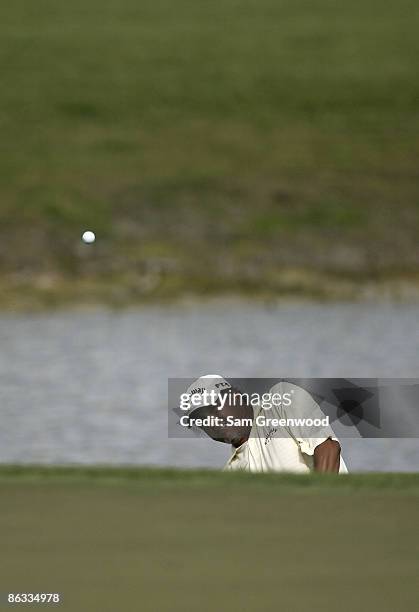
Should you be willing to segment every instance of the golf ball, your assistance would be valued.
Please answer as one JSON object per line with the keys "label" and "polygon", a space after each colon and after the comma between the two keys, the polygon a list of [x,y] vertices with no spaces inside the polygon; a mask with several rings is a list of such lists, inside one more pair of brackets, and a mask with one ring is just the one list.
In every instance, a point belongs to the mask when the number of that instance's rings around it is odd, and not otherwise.
{"label": "golf ball", "polygon": [[82,237],[82,241],[87,244],[90,244],[94,242],[96,238],[95,234],[93,231],[87,230],[83,232]]}

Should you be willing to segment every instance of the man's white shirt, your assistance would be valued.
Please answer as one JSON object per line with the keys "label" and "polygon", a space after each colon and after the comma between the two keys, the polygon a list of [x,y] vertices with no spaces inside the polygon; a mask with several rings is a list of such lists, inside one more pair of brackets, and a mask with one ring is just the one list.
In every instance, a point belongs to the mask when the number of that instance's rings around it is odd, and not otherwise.
{"label": "man's white shirt", "polygon": [[[325,415],[310,394],[300,387],[286,381],[282,381],[270,389],[270,395],[278,394],[282,397],[290,392],[292,399],[290,405],[274,405],[267,410],[259,406],[255,407],[253,424],[249,439],[234,451],[224,470],[240,470],[254,472],[283,472],[306,473],[313,470],[313,456],[316,447],[329,438],[338,441],[330,425],[321,426],[310,430],[316,437],[307,437],[308,429],[306,425],[292,423],[285,426],[273,426],[268,422],[273,419],[299,422],[303,419],[320,419],[324,421]],[[339,473],[347,473],[348,471],[344,461],[341,456]],[[258,416],[269,417],[258,419]]]}

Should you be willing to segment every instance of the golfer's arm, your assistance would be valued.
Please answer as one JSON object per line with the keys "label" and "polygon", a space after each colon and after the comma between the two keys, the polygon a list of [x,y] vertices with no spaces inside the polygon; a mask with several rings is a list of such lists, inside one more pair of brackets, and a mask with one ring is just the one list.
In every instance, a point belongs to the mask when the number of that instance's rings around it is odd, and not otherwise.
{"label": "golfer's arm", "polygon": [[314,470],[320,472],[339,473],[340,459],[341,448],[338,442],[329,438],[315,448],[314,455]]}

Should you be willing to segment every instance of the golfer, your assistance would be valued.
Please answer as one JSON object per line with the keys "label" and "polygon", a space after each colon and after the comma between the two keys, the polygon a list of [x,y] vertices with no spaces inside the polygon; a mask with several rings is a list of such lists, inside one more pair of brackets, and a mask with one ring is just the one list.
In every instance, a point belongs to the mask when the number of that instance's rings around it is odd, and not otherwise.
{"label": "golfer", "polygon": [[347,468],[341,456],[341,446],[328,422],[328,418],[308,392],[296,385],[283,381],[272,387],[267,395],[270,400],[256,403],[249,401],[249,395],[233,388],[227,380],[219,375],[205,375],[196,380],[181,397],[181,424],[190,427],[198,427],[214,440],[232,445],[232,454],[224,470],[242,470],[252,472],[287,472],[302,473],[315,472],[347,473]]}

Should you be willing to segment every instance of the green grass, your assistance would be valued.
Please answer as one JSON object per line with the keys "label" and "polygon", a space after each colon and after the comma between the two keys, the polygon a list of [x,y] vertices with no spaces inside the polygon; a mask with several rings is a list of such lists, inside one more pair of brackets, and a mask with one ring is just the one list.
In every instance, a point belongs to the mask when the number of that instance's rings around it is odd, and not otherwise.
{"label": "green grass", "polygon": [[235,487],[267,487],[276,493],[295,491],[311,492],[327,491],[335,493],[339,491],[353,493],[362,489],[395,492],[406,492],[410,494],[419,494],[419,473],[383,473],[351,474],[344,477],[339,476],[314,474],[296,476],[291,474],[250,474],[243,472],[228,473],[206,469],[190,469],[135,467],[89,466],[54,466],[48,467],[40,465],[4,465],[0,466],[0,482],[8,482],[12,481],[28,483],[51,482],[110,484],[120,483],[124,485],[133,484],[142,487],[150,485],[168,486],[181,484],[192,487],[198,486]]}
{"label": "green grass", "polygon": [[[4,144],[0,152],[0,277],[3,305],[28,301],[51,304],[92,299],[119,303],[191,293],[246,292],[324,294],[342,277],[349,283],[397,277],[418,283],[419,191],[417,169],[419,161],[418,74],[419,64],[419,6],[412,0],[398,2],[307,0],[218,0],[211,2],[184,0],[85,0],[43,0],[34,6],[27,0],[17,0],[0,8],[2,90],[0,96],[0,125]],[[94,248],[82,249],[78,238],[85,227],[96,229],[99,239]],[[202,280],[202,270],[210,269],[212,278]]]}
{"label": "green grass", "polygon": [[350,475],[345,477],[227,474],[205,471],[99,468],[51,468],[10,466],[0,468],[0,531],[2,547],[1,591],[60,591],[64,599],[61,610],[103,612],[118,610],[168,611],[219,610],[258,612],[274,609],[293,610],[375,610],[387,612],[416,610],[418,597],[417,568],[419,533],[417,522],[419,474],[384,474]]}

